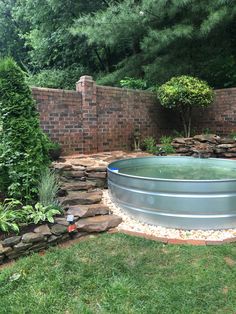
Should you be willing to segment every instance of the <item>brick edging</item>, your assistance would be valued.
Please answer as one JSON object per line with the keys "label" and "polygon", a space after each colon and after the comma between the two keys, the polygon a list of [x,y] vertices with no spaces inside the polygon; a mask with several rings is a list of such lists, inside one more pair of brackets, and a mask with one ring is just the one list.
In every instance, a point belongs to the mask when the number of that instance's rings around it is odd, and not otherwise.
{"label": "brick edging", "polygon": [[160,237],[143,233],[139,232],[131,231],[123,229],[117,230],[119,229],[112,229],[114,230],[109,230],[108,233],[121,233],[125,234],[144,238],[150,240],[161,242],[164,244],[185,245],[203,246],[227,244],[236,242],[236,237],[229,238],[222,240],[210,240],[190,239],[169,238],[164,237]]}

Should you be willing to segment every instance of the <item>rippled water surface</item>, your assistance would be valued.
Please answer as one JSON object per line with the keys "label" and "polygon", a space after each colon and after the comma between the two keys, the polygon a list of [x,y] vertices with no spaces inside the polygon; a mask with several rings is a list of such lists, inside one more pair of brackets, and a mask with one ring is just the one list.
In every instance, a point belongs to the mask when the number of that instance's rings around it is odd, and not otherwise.
{"label": "rippled water surface", "polygon": [[175,165],[166,164],[151,166],[140,166],[128,167],[120,170],[119,172],[125,174],[144,177],[159,178],[171,179],[202,180],[230,179],[236,179],[236,162],[235,164],[235,168],[230,168],[215,166],[209,166],[209,164],[203,164],[199,164],[189,165],[179,165],[175,164]]}

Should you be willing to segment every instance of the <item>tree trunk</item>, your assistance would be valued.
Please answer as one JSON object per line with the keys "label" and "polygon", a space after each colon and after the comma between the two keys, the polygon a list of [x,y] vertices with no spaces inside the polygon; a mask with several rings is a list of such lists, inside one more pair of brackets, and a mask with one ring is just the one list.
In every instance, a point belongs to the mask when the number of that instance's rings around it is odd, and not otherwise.
{"label": "tree trunk", "polygon": [[192,118],[191,120],[192,116],[192,108],[193,107],[189,106],[187,112],[188,127],[188,136],[186,137],[190,137],[191,135],[191,124],[192,120],[191,122]]}
{"label": "tree trunk", "polygon": [[189,108],[188,106],[184,112],[184,109],[182,108],[180,108],[180,114],[184,129],[184,136],[186,137],[190,137],[191,135],[191,124],[192,120],[191,122],[192,109],[190,105]]}
{"label": "tree trunk", "polygon": [[188,127],[186,121],[186,120],[183,109],[181,107],[180,110],[180,114],[184,129],[184,136],[187,137],[188,137]]}

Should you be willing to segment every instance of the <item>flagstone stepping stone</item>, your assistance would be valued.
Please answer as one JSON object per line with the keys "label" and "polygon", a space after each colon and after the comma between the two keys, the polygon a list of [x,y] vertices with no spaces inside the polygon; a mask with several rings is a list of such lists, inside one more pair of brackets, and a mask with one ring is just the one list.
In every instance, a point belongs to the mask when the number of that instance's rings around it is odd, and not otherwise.
{"label": "flagstone stepping stone", "polygon": [[95,191],[93,192],[69,192],[67,196],[62,200],[62,204],[63,206],[80,205],[86,205],[95,204],[100,202],[102,198],[102,192],[100,191]]}
{"label": "flagstone stepping stone", "polygon": [[48,236],[52,234],[50,230],[50,229],[47,224],[43,225],[42,225],[34,229],[34,232],[37,233],[41,233],[43,235]]}
{"label": "flagstone stepping stone", "polygon": [[72,165],[72,170],[75,171],[84,171],[86,168],[87,167],[81,166]]}
{"label": "flagstone stepping stone", "polygon": [[102,232],[107,230],[111,228],[117,227],[122,221],[123,220],[119,217],[115,215],[104,215],[106,216],[101,215],[103,216],[98,216],[86,218],[81,219],[76,222],[77,227],[79,231],[94,232]]}
{"label": "flagstone stepping stone", "polygon": [[32,243],[27,243],[21,242],[17,244],[14,246],[14,253],[15,253],[26,250],[27,249],[32,246]]}
{"label": "flagstone stepping stone", "polygon": [[105,172],[85,172],[86,176],[89,178],[105,178],[107,177],[107,173]]}
{"label": "flagstone stepping stone", "polygon": [[21,236],[14,236],[12,237],[6,238],[6,239],[2,241],[2,246],[5,247],[11,246],[15,245],[20,242],[21,238]]}
{"label": "flagstone stepping stone", "polygon": [[94,182],[80,181],[71,181],[63,184],[61,188],[62,189],[68,191],[73,191],[88,190],[92,189],[96,187],[96,184]]}
{"label": "flagstone stepping stone", "polygon": [[51,227],[51,232],[55,235],[59,235],[63,234],[67,232],[67,227],[63,225],[59,224],[56,224]]}
{"label": "flagstone stepping stone", "polygon": [[94,165],[94,161],[89,158],[81,158],[77,159],[71,159],[70,161],[73,166],[83,166],[87,167],[92,166]]}
{"label": "flagstone stepping stone", "polygon": [[30,243],[39,242],[43,240],[44,240],[44,235],[40,233],[28,232],[30,233],[25,233],[22,237],[22,242],[25,243]]}
{"label": "flagstone stepping stone", "polygon": [[13,250],[12,249],[11,247],[3,247],[2,243],[1,245],[0,243],[0,254],[5,254]]}
{"label": "flagstone stepping stone", "polygon": [[57,162],[53,163],[53,168],[57,170],[61,170],[65,171],[63,170],[68,170],[72,169],[72,165],[67,163],[55,163]]}
{"label": "flagstone stepping stone", "polygon": [[84,171],[64,171],[62,175],[67,178],[80,178],[84,176]]}
{"label": "flagstone stepping stone", "polygon": [[99,215],[108,215],[109,213],[109,208],[106,206],[99,204],[93,204],[91,205],[87,205],[71,206],[67,212],[67,214],[72,215],[74,215],[74,217],[84,218],[87,217],[93,217]]}
{"label": "flagstone stepping stone", "polygon": [[87,167],[86,170],[88,172],[106,172],[107,167],[105,166],[98,166],[96,167]]}
{"label": "flagstone stepping stone", "polygon": [[66,226],[70,225],[69,224],[69,222],[65,219],[67,218],[61,217],[57,217],[53,219],[55,220],[54,221],[58,224]]}

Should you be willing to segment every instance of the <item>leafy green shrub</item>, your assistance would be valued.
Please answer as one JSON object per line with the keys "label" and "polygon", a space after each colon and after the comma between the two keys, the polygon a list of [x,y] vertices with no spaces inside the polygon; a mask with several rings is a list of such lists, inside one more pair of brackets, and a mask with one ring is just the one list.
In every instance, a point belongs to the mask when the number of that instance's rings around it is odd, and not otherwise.
{"label": "leafy green shrub", "polygon": [[175,150],[171,143],[172,143],[172,137],[168,136],[163,136],[160,138],[160,142],[162,145],[161,144],[162,151],[166,153],[166,154],[170,154],[175,153]]}
{"label": "leafy green shrub", "polygon": [[22,211],[26,221],[29,223],[32,223],[37,224],[40,222],[48,222],[53,223],[54,221],[54,216],[61,213],[61,211],[53,205],[45,206],[44,206],[40,203],[36,203],[36,205],[35,206],[29,205],[23,206]]}
{"label": "leafy green shrub", "polygon": [[56,199],[59,188],[59,183],[54,171],[47,168],[41,173],[41,175],[38,189],[39,197],[39,202],[44,206],[56,205],[57,204]]}
{"label": "leafy green shrub", "polygon": [[202,133],[207,135],[212,133],[210,129],[211,128],[203,128]]}
{"label": "leafy green shrub", "polygon": [[2,122],[2,135],[1,137],[2,149],[0,157],[0,168],[6,179],[3,189],[6,190],[8,196],[26,201],[36,199],[38,182],[42,170],[49,162],[47,145],[48,141],[47,137],[42,131],[40,127],[38,114],[35,103],[32,97],[31,90],[25,82],[25,75],[11,58],[0,60],[0,118]]}
{"label": "leafy green shrub", "polygon": [[61,154],[62,150],[61,145],[58,143],[57,143],[50,141],[47,146],[49,155],[49,158],[54,161],[58,160]]}
{"label": "leafy green shrub", "polygon": [[228,136],[233,139],[236,140],[236,132],[232,131]]}
{"label": "leafy green shrub", "polygon": [[5,199],[3,203],[0,203],[0,231],[7,232],[13,231],[17,233],[18,231],[19,233],[19,226],[18,222],[19,222],[22,216],[22,214],[18,208],[21,204],[22,206],[21,202],[13,199]]}
{"label": "leafy green shrub", "polygon": [[142,145],[143,149],[149,153],[151,154],[155,154],[157,152],[156,139],[155,141],[154,137],[148,136],[150,137],[147,137],[143,140]]}
{"label": "leafy green shrub", "polygon": [[173,136],[173,138],[178,137],[184,137],[184,135],[183,131],[179,131],[174,129],[172,132]]}
{"label": "leafy green shrub", "polygon": [[185,136],[189,138],[191,131],[191,121],[192,111],[193,107],[201,107],[203,108],[208,106],[212,103],[213,99],[213,90],[209,87],[207,83],[203,81],[193,77],[187,76],[181,76],[177,77],[174,77],[169,81],[164,84],[157,89],[157,95],[160,101],[161,105],[167,108],[173,109],[177,109],[180,113],[184,129]]}
{"label": "leafy green shrub", "polygon": [[148,88],[147,82],[145,80],[132,78],[133,77],[125,77],[124,79],[120,80],[120,84],[122,88],[139,89],[144,90]]}
{"label": "leafy green shrub", "polygon": [[43,70],[38,73],[33,75],[29,75],[27,78],[27,83],[32,86],[35,86],[53,88],[65,89],[74,90],[75,88],[76,82],[78,81],[80,77],[86,73],[86,69],[82,67],[81,67],[76,66],[65,69],[53,69]]}

